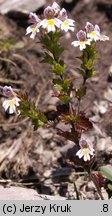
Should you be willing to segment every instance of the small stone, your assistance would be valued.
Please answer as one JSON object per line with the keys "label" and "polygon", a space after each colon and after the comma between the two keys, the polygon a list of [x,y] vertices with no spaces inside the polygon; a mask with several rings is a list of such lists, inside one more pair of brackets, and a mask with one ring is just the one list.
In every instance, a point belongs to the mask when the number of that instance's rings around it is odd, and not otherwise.
{"label": "small stone", "polygon": [[98,114],[98,113],[102,114],[102,115],[106,113],[108,109],[108,102],[105,100],[104,100],[97,102],[96,100],[94,103],[94,107],[93,108],[94,112]]}
{"label": "small stone", "polygon": [[112,141],[111,137],[106,137],[108,138],[102,138],[98,140],[97,146],[97,150],[100,151],[105,151],[105,153],[110,154],[112,151]]}
{"label": "small stone", "polygon": [[53,136],[53,134],[49,129],[39,128],[38,131],[42,138],[45,139],[50,140]]}
{"label": "small stone", "polygon": [[109,199],[107,191],[103,188],[102,187],[101,191],[104,198],[104,200],[108,200]]}
{"label": "small stone", "polygon": [[53,155],[52,151],[45,150],[41,156],[42,162],[45,167],[47,163],[47,167],[49,165],[50,166],[52,164],[53,160]]}
{"label": "small stone", "polygon": [[100,118],[101,117],[97,114],[98,115],[95,115],[89,118],[92,122],[99,122]]}
{"label": "small stone", "polygon": [[94,191],[95,190],[95,186],[93,182],[91,181],[89,182],[88,183],[86,189],[88,191]]}
{"label": "small stone", "polygon": [[52,141],[50,144],[50,146],[52,149],[56,146],[56,142]]}
{"label": "small stone", "polygon": [[46,170],[44,173],[44,177],[47,178],[49,178],[51,175],[51,170]]}
{"label": "small stone", "polygon": [[104,96],[106,100],[107,98],[107,102],[108,101],[112,103],[112,89],[111,88],[107,88],[109,89],[105,92]]}

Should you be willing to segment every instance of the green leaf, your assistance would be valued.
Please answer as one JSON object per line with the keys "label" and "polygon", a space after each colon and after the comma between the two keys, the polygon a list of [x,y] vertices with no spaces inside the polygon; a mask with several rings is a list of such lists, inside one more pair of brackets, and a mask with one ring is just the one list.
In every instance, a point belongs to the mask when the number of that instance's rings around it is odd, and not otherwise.
{"label": "green leaf", "polygon": [[62,91],[63,89],[63,83],[61,79],[54,79],[53,82],[57,90]]}
{"label": "green leaf", "polygon": [[112,184],[108,183],[110,184],[107,185],[108,189],[112,191]]}
{"label": "green leaf", "polygon": [[86,78],[90,78],[93,77],[94,73],[94,70],[92,69],[88,70],[87,68],[86,73]]}
{"label": "green leaf", "polygon": [[86,68],[89,70],[93,69],[93,60],[91,59],[89,59],[86,64]]}
{"label": "green leaf", "polygon": [[82,71],[81,73],[84,79],[84,80],[88,80],[86,79],[93,77],[95,73],[94,67],[94,63],[96,59],[98,59],[96,48],[96,46],[94,42],[93,43],[92,41],[91,46],[87,46],[86,49],[84,49],[82,56],[78,58],[82,61],[81,67]]}
{"label": "green leaf", "polygon": [[12,46],[16,49],[20,49],[24,48],[25,45],[24,42],[21,41],[16,43]]}
{"label": "green leaf", "polygon": [[112,181],[112,166],[110,165],[107,165],[100,167],[100,169],[104,176],[105,175],[107,178],[108,179],[111,181]]}
{"label": "green leaf", "polygon": [[64,104],[68,104],[69,103],[71,99],[70,96],[69,96],[65,94],[61,94],[60,93],[59,98]]}
{"label": "green leaf", "polygon": [[41,40],[42,45],[43,43],[43,48],[44,48],[49,51],[50,51],[50,52],[52,55],[54,60],[59,63],[59,60],[61,55],[64,50],[61,46],[59,40],[60,42],[60,38],[62,35],[62,33],[58,32],[49,32],[49,33],[44,35]]}
{"label": "green leaf", "polygon": [[38,111],[38,116],[39,120],[45,123],[47,123],[47,119],[45,115],[43,113],[39,112]]}
{"label": "green leaf", "polygon": [[63,80],[59,79],[54,79],[53,82],[58,90],[61,91],[66,92],[67,93],[70,89],[72,81],[71,78],[67,78]]}
{"label": "green leaf", "polygon": [[53,66],[53,72],[58,75],[63,75],[65,71],[65,65],[60,65],[59,63],[55,63]]}
{"label": "green leaf", "polygon": [[54,60],[52,56],[46,52],[45,51],[45,55],[43,60],[41,61],[45,63],[53,64]]}
{"label": "green leaf", "polygon": [[23,95],[23,97],[21,94],[20,109],[21,115],[29,117],[31,119],[33,126],[34,124],[34,129],[36,129],[40,126],[43,126],[48,121],[45,115],[42,113],[36,110],[35,103],[29,100],[27,95]]}
{"label": "green leaf", "polygon": [[87,90],[86,86],[82,86],[77,90],[76,95],[76,97],[81,98],[86,94],[86,88]]}
{"label": "green leaf", "polygon": [[66,93],[67,92],[70,90],[72,83],[72,79],[70,78],[66,78],[64,81],[63,85],[63,89]]}
{"label": "green leaf", "polygon": [[38,119],[33,118],[35,119],[33,119],[32,117],[32,123],[34,126],[34,130],[37,130],[40,126],[44,126],[44,123]]}

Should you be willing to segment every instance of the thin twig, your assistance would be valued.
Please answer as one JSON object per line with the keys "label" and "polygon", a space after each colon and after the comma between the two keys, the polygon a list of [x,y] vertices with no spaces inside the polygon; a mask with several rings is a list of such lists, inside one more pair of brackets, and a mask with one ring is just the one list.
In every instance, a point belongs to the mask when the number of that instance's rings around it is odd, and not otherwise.
{"label": "thin twig", "polygon": [[73,185],[74,183],[74,187],[76,194],[76,199],[79,200],[80,200],[79,193],[77,189],[77,187],[75,181],[74,181]]}
{"label": "thin twig", "polygon": [[2,57],[0,57],[0,60],[3,61],[10,63],[16,67],[17,66],[16,63],[9,59]]}
{"label": "thin twig", "polygon": [[19,80],[15,80],[3,78],[0,78],[0,82],[5,83],[9,84],[8,83],[16,84],[20,84],[20,85],[24,83],[23,81]]}
{"label": "thin twig", "polygon": [[82,100],[78,99],[77,112],[78,115],[80,111],[80,101]]}
{"label": "thin twig", "polygon": [[36,99],[35,105],[37,108],[38,105],[43,92],[46,88],[46,87],[49,82],[50,81],[46,82],[46,84],[44,84],[40,91],[40,92]]}
{"label": "thin twig", "polygon": [[5,127],[3,126],[10,127],[15,127],[19,125],[24,123],[25,122],[30,118],[28,117],[25,118],[20,121],[13,123],[14,122],[8,123],[0,123],[0,127]]}
{"label": "thin twig", "polygon": [[22,60],[28,64],[33,74],[37,74],[36,73],[32,65],[29,61],[29,59],[28,61],[25,57],[18,54],[13,54],[13,57],[17,58],[21,60]]}

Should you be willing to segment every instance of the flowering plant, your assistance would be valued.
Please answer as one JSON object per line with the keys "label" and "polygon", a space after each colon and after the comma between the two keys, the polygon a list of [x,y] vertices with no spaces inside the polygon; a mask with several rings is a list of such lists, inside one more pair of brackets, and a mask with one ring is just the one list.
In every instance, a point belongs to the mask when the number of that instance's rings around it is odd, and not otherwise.
{"label": "flowering plant", "polygon": [[[92,172],[91,169],[95,159],[95,146],[91,143],[83,138],[83,134],[88,130],[92,128],[93,126],[86,114],[81,112],[80,107],[80,103],[82,99],[86,94],[87,89],[86,85],[86,81],[90,78],[94,76],[95,72],[94,66],[94,62],[98,59],[96,47],[96,42],[109,40],[109,37],[101,34],[100,29],[98,25],[94,25],[89,22],[86,23],[84,30],[79,30],[77,34],[76,33],[77,40],[72,42],[72,46],[79,47],[82,56],[78,57],[81,61],[80,69],[83,80],[82,84],[78,89],[74,86],[72,78],[65,74],[66,68],[65,63],[62,58],[63,50],[60,43],[60,39],[64,34],[64,32],[73,31],[75,30],[75,21],[69,18],[68,19],[67,11],[63,8],[61,9],[59,5],[55,1],[52,5],[44,9],[43,18],[42,20],[34,13],[31,12],[29,16],[29,23],[31,24],[26,30],[26,35],[30,34],[30,39],[36,39],[37,33],[44,50],[44,55],[43,62],[51,65],[53,76],[53,80],[52,80],[55,90],[54,96],[58,98],[60,102],[56,107],[55,116],[52,121],[46,116],[44,112],[40,112],[34,103],[29,100],[27,94],[15,93],[13,89],[9,86],[5,86],[2,91],[4,96],[6,98],[3,102],[3,106],[5,111],[9,111],[10,114],[14,113],[18,111],[20,115],[26,116],[30,118],[35,130],[40,126],[48,126],[52,124],[56,129],[59,135],[64,137],[69,140],[73,141],[76,146],[76,153],[73,160],[74,164],[81,165],[88,173],[90,177],[94,183],[101,199],[103,199],[100,187],[98,183],[97,178]],[[69,131],[64,131],[60,128],[55,127],[59,122],[63,122],[65,125],[69,125]],[[74,99],[77,100],[77,106],[74,106]]]}

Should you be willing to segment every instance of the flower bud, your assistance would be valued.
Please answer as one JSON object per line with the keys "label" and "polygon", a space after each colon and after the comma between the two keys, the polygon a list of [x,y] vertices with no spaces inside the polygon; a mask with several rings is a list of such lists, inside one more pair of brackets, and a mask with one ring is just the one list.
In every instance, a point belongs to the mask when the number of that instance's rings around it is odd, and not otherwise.
{"label": "flower bud", "polygon": [[60,11],[59,16],[59,17],[63,22],[66,18],[67,20],[68,15],[67,17],[67,12],[64,8]]}
{"label": "flower bud", "polygon": [[31,12],[29,15],[29,23],[36,23],[40,22],[40,20],[36,14]]}
{"label": "flower bud", "polygon": [[88,146],[87,141],[85,140],[80,140],[79,143],[80,147],[83,148],[87,148]]}
{"label": "flower bud", "polygon": [[12,98],[15,94],[12,89],[11,86],[4,86],[3,89],[3,95],[9,98]]}
{"label": "flower bud", "polygon": [[48,7],[44,9],[44,14],[45,18],[50,19],[54,18],[55,14],[55,11],[52,7],[48,6]]}
{"label": "flower bud", "polygon": [[55,16],[59,14],[60,10],[60,6],[55,2],[52,4],[52,8],[55,12]]}
{"label": "flower bud", "polygon": [[87,33],[89,33],[93,31],[94,31],[94,27],[91,23],[87,22],[85,28]]}
{"label": "flower bud", "polygon": [[79,41],[85,41],[86,39],[86,32],[82,30],[80,30],[76,35]]}

